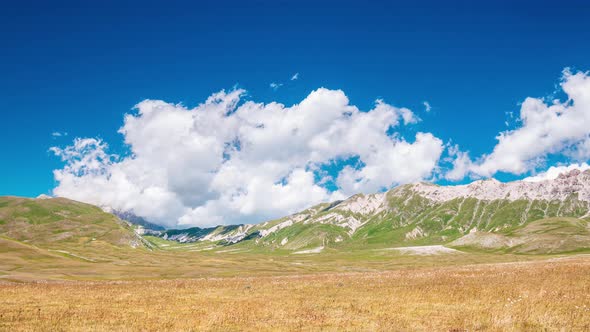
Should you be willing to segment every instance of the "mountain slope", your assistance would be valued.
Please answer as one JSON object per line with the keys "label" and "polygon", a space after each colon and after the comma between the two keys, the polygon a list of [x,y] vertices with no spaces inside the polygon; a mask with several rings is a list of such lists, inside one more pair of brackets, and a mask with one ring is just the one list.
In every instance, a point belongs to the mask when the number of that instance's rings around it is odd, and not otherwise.
{"label": "mountain slope", "polygon": [[535,254],[560,253],[590,250],[590,224],[588,221],[574,218],[560,217],[555,218],[548,218],[534,221],[506,232],[495,233],[474,231],[450,243],[451,246],[466,249],[472,248],[477,249],[485,249],[503,252]]}
{"label": "mountain slope", "polygon": [[91,205],[62,198],[43,198],[33,199],[14,197],[0,197],[0,236],[24,243],[44,248],[58,249],[63,248],[73,249],[83,247],[101,248],[102,247],[135,248],[143,246],[142,241],[128,225],[112,214],[103,212],[100,208]]}
{"label": "mountain slope", "polygon": [[161,232],[148,232],[152,235],[175,241],[186,242],[203,241],[225,245],[268,247],[277,249],[294,250],[329,247],[339,249],[347,249],[448,243],[472,232],[501,233],[515,231],[532,222],[548,218],[563,217],[579,218],[581,223],[590,217],[590,171],[581,172],[574,170],[555,179],[538,182],[517,181],[506,183],[490,180],[476,181],[468,185],[442,186],[426,183],[411,184],[397,187],[387,192],[368,195],[355,195],[344,201],[320,204],[299,213],[272,221],[254,225],[223,226],[209,229],[170,230]]}

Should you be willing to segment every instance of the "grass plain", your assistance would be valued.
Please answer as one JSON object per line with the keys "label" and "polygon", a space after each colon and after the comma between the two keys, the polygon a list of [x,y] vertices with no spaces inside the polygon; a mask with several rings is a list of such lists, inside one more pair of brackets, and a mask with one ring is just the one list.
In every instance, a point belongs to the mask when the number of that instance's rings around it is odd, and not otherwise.
{"label": "grass plain", "polygon": [[190,279],[116,281],[60,281],[37,283],[0,283],[0,329],[13,331],[106,330],[140,330],[149,331],[172,330],[192,331],[207,330],[289,330],[436,331],[586,331],[590,329],[590,256],[580,255],[531,261],[437,267],[411,267],[381,272],[365,272],[298,274],[283,276],[260,276],[213,277]]}

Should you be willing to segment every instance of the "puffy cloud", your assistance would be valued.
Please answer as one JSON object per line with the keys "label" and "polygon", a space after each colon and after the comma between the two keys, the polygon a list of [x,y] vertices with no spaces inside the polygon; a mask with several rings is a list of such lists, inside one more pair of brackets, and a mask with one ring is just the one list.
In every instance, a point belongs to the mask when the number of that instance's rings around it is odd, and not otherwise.
{"label": "puffy cloud", "polygon": [[502,132],[497,137],[498,143],[490,154],[484,156],[473,162],[466,159],[466,154],[458,154],[457,168],[453,169],[451,177],[458,179],[467,174],[488,177],[500,171],[519,175],[535,170],[544,163],[548,155],[561,154],[577,160],[587,160],[590,156],[590,78],[587,73],[581,72],[574,74],[565,69],[560,86],[568,98],[564,101],[554,100],[550,102],[537,98],[526,98],[520,109],[519,128]]}
{"label": "puffy cloud", "polygon": [[452,181],[457,181],[463,179],[469,171],[473,164],[467,152],[461,151],[457,145],[449,146],[448,152],[449,156],[448,160],[452,161],[452,168],[447,172],[444,175],[445,178]]}
{"label": "puffy cloud", "polygon": [[413,182],[423,179],[431,175],[443,150],[443,142],[429,133],[417,133],[415,143],[409,143],[403,140],[394,141],[382,147],[380,153],[370,153],[364,157],[365,166],[359,169],[347,165],[337,177],[337,183],[345,193],[364,192],[368,191],[375,192],[383,188],[389,188],[395,184]]}
{"label": "puffy cloud", "polygon": [[575,169],[583,171],[590,169],[590,165],[586,163],[576,164],[557,166],[552,166],[546,171],[533,176],[528,177],[522,180],[524,181],[531,182],[540,182],[540,181],[556,179],[559,175],[563,173],[567,173]]}
{"label": "puffy cloud", "polygon": [[[64,168],[53,171],[58,184],[53,194],[120,210],[131,211],[154,222],[170,227],[185,226],[209,226],[219,224],[260,221],[298,211],[320,202],[338,199],[359,192],[371,192],[398,184],[424,179],[431,176],[444,149],[442,141],[429,133],[416,133],[414,141],[407,141],[394,128],[420,121],[409,109],[394,107],[379,99],[372,110],[362,111],[352,105],[342,91],[321,88],[312,92],[298,104],[289,107],[275,102],[266,104],[240,100],[246,91],[240,90],[215,93],[203,103],[192,109],[158,100],[146,100],[136,105],[137,113],[126,115],[120,131],[131,153],[125,157],[111,155],[105,142],[94,138],[76,139],[71,147],[51,149],[66,162]],[[355,158],[359,161],[354,167],[348,164],[329,172],[324,169],[336,161]],[[329,191],[324,184],[331,181],[338,187]]]}
{"label": "puffy cloud", "polygon": [[423,104],[425,108],[426,113],[427,112],[430,112],[432,108],[430,103],[428,101],[424,101]]}

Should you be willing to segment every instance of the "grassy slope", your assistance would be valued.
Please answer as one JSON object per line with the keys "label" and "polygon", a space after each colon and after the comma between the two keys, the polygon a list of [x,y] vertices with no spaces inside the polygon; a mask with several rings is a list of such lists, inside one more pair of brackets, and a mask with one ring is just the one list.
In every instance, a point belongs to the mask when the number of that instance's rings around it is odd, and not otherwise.
{"label": "grassy slope", "polygon": [[[448,243],[475,229],[480,231],[495,232],[503,232],[519,229],[530,223],[541,219],[562,216],[578,218],[587,214],[589,207],[587,202],[579,201],[576,195],[570,196],[565,202],[533,201],[520,200],[514,201],[503,200],[481,201],[474,198],[457,199],[442,203],[433,203],[407,190],[403,186],[396,190],[401,191],[402,195],[389,195],[389,212],[372,218],[364,226],[357,230],[350,241],[340,244],[339,247],[345,247],[356,248],[440,244]],[[405,237],[414,230],[419,230],[421,235],[414,237]]]}
{"label": "grassy slope", "polygon": [[94,206],[61,198],[49,199],[32,199],[13,197],[0,197],[0,254],[3,262],[0,275],[15,276],[20,279],[27,279],[42,275],[48,278],[63,278],[68,270],[83,270],[89,263],[98,264],[123,264],[138,253],[147,252],[140,239],[126,223]]}
{"label": "grassy slope", "polygon": [[[517,229],[529,223],[543,218],[562,217],[573,217],[578,218],[587,214],[590,208],[587,202],[579,201],[574,193],[565,202],[553,201],[502,200],[482,201],[474,198],[456,199],[442,203],[435,203],[417,195],[406,186],[401,186],[388,193],[388,204],[387,211],[371,217],[334,210],[320,212],[310,217],[308,224],[294,225],[259,241],[263,246],[278,247],[281,240],[287,237],[289,241],[283,248],[294,250],[309,249],[325,243],[328,247],[342,250],[370,248],[374,249],[397,246],[444,244],[459,238],[473,230],[492,232],[501,232]],[[346,234],[348,230],[338,227],[310,226],[314,219],[319,219],[330,213],[336,213],[346,217],[352,216],[365,223],[351,237]],[[420,235],[414,236],[405,236],[414,231]],[[340,243],[334,240],[338,238],[344,239]]]}
{"label": "grassy slope", "polygon": [[481,250],[486,249],[501,253],[538,254],[572,253],[581,252],[590,252],[590,224],[588,221],[576,218],[564,217],[554,217],[534,221],[496,233],[482,232],[475,232],[467,235],[451,243],[451,245],[457,248]]}
{"label": "grassy slope", "polygon": [[0,235],[23,242],[50,248],[100,247],[109,245],[118,247],[139,246],[138,240],[131,228],[114,216],[104,212],[97,207],[90,205],[61,198],[45,199],[33,199],[10,197],[0,197]]}

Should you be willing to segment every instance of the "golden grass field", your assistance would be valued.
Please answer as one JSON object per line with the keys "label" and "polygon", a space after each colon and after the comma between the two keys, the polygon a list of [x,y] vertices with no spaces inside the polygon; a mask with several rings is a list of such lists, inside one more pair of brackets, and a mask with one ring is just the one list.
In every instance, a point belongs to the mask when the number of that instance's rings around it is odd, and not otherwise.
{"label": "golden grass field", "polygon": [[386,272],[350,273],[319,273],[305,275],[209,278],[143,281],[57,281],[41,283],[0,283],[0,329],[9,331],[112,330],[139,330],[150,331],[173,330],[191,331],[208,330],[246,330],[251,331],[286,330],[436,331],[590,331],[590,257],[586,255],[524,262],[481,264],[459,266],[404,268]]}

